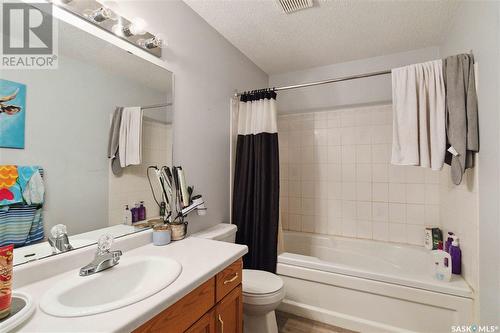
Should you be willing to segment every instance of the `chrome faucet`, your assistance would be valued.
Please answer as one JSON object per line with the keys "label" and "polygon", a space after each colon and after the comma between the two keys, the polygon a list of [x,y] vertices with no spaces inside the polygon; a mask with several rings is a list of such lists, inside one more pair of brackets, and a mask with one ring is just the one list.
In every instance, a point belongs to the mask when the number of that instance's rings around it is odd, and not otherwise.
{"label": "chrome faucet", "polygon": [[62,224],[58,224],[51,228],[51,236],[48,237],[48,241],[52,248],[53,253],[55,254],[69,251],[73,249],[68,239],[66,226]]}
{"label": "chrome faucet", "polygon": [[98,243],[98,248],[95,257],[92,262],[85,266],[80,269],[79,276],[88,276],[102,271],[117,265],[122,254],[121,250],[110,251],[111,246],[113,242],[113,237],[108,234],[100,236]]}

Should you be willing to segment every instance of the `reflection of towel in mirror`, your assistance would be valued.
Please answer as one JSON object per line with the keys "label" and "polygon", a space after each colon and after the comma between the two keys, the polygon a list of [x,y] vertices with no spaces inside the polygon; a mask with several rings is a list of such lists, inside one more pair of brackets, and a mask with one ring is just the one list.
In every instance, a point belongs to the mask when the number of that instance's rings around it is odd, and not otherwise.
{"label": "reflection of towel in mirror", "polygon": [[452,148],[453,154],[447,151],[445,162],[451,166],[451,177],[454,184],[460,184],[465,169],[474,167],[473,153],[479,151],[478,109],[475,83],[474,64],[473,55],[463,54],[447,57],[444,62],[444,71],[446,87],[446,126],[448,143]]}
{"label": "reflection of towel in mirror", "polygon": [[121,169],[119,153],[119,144],[120,130],[122,117],[123,107],[117,107],[114,111],[110,128],[109,132],[108,147],[108,156],[111,160],[111,164],[113,173],[117,175],[121,174]]}
{"label": "reflection of towel in mirror", "polygon": [[23,197],[28,205],[34,204],[32,205],[42,204],[44,201],[44,197],[45,189],[43,180],[41,175],[40,170],[37,170],[31,177],[23,191]]}
{"label": "reflection of towel in mirror", "polygon": [[15,204],[15,205],[0,207],[0,228],[2,231],[0,234],[0,246],[12,244],[16,247],[28,245],[36,241],[43,240],[44,238],[44,233],[42,211],[39,205],[33,205]]}
{"label": "reflection of towel in mirror", "polygon": [[445,90],[441,60],[427,62],[398,68],[392,70],[393,120],[393,138],[391,163],[397,165],[411,165],[425,167],[439,170],[443,167],[446,146],[445,123]]}
{"label": "reflection of towel in mirror", "polygon": [[131,165],[137,165],[141,164],[142,158],[142,126],[143,112],[140,107],[125,107],[123,110],[120,128],[119,143],[119,148],[120,166],[125,167]]}
{"label": "reflection of towel in mirror", "polygon": [[[40,174],[41,168],[37,166],[14,166],[2,165],[0,168],[0,189],[3,193],[0,197],[0,206],[10,205],[24,202],[26,200],[28,204],[43,204],[44,188],[43,181]],[[28,199],[23,195],[28,194]]]}

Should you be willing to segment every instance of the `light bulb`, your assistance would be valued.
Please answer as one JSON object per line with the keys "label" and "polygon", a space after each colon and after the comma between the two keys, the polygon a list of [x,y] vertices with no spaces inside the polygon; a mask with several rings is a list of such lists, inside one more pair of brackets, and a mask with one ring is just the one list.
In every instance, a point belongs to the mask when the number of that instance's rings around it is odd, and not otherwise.
{"label": "light bulb", "polygon": [[149,49],[153,49],[158,47],[162,47],[162,41],[155,36],[147,39],[139,39],[137,42],[137,44],[144,48]]}
{"label": "light bulb", "polygon": [[131,22],[131,23],[128,27],[128,29],[132,35],[142,35],[146,33],[146,28],[147,24],[146,23],[143,19],[139,18],[134,18]]}
{"label": "light bulb", "polygon": [[126,36],[124,34],[124,26],[120,23],[113,25],[111,29],[114,34],[118,36],[122,37]]}
{"label": "light bulb", "polygon": [[116,24],[112,27],[112,31],[117,35],[123,37],[129,37],[138,35],[142,35],[146,33],[145,29],[146,25],[145,21],[141,19],[134,19],[134,21],[128,25],[124,25],[120,22]]}
{"label": "light bulb", "polygon": [[82,13],[87,19],[94,22],[99,23],[103,22],[109,19],[114,20],[118,19],[117,18],[116,14],[111,10],[105,7],[101,7],[95,10],[86,10]]}

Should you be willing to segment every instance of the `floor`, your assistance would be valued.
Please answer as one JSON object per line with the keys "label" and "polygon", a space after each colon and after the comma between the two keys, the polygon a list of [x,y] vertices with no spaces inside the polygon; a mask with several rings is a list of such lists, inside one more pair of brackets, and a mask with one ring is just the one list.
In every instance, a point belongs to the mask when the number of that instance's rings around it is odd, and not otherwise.
{"label": "floor", "polygon": [[328,325],[318,322],[304,318],[300,317],[287,313],[276,311],[277,322],[278,324],[279,333],[356,333],[356,332],[342,328]]}

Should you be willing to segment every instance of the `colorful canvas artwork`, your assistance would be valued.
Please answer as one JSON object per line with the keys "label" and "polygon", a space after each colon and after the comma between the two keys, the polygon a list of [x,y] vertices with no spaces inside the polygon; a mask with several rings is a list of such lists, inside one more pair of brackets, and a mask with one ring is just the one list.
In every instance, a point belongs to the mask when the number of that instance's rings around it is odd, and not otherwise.
{"label": "colorful canvas artwork", "polygon": [[25,145],[25,124],[26,102],[26,85],[11,81],[0,79],[0,148],[12,148],[23,149]]}

